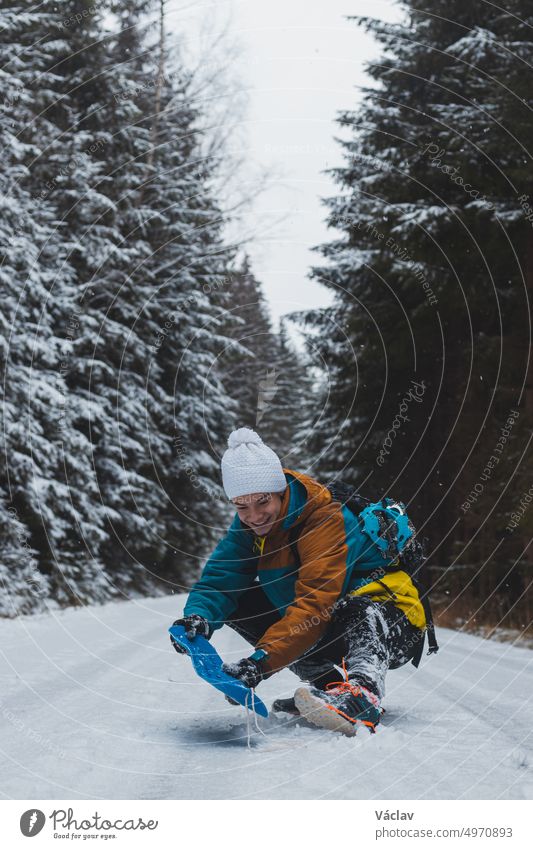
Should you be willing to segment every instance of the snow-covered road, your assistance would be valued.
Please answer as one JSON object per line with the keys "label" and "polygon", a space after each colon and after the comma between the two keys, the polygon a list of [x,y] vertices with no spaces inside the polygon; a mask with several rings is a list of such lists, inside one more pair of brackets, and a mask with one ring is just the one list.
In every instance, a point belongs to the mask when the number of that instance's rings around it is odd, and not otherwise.
{"label": "snow-covered road", "polygon": [[[314,728],[279,714],[258,720],[265,736],[254,730],[248,749],[245,710],[228,705],[222,696],[196,677],[187,658],[180,658],[169,645],[166,629],[181,611],[183,599],[173,596],[98,606],[0,622],[0,791],[3,798],[46,799],[107,798],[126,799],[532,799],[533,791],[533,651],[439,629],[440,654],[423,660],[418,672],[411,666],[388,673],[384,720],[373,737],[362,728],[353,740]],[[298,680],[288,670],[262,684],[258,692],[269,706],[274,697],[292,695]],[[214,642],[224,659],[236,659],[248,653],[248,646],[226,627],[215,635]]]}

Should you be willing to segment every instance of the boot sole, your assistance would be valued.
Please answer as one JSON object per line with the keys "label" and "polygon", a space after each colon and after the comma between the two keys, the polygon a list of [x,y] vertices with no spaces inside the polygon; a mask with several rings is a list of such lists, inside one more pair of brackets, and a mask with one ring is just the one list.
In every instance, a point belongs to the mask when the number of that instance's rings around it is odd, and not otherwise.
{"label": "boot sole", "polygon": [[328,708],[325,704],[322,699],[312,695],[306,688],[300,688],[295,691],[294,697],[295,703],[303,717],[316,726],[336,732],[342,733],[347,736],[355,736],[357,732],[357,728],[356,724],[351,722],[343,717],[334,710]]}

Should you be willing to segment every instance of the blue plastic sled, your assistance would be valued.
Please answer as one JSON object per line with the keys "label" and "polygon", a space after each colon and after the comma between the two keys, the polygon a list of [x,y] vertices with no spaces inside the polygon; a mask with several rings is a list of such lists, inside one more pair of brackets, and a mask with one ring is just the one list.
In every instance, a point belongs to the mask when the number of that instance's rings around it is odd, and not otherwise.
{"label": "blue plastic sled", "polygon": [[185,649],[191,659],[196,673],[203,679],[220,691],[242,705],[254,709],[256,713],[264,717],[268,717],[268,710],[259,697],[254,692],[252,700],[252,690],[244,685],[241,681],[229,675],[222,670],[222,659],[211,643],[202,636],[198,635],[191,641],[186,636],[185,628],[180,625],[170,627],[169,632],[172,639]]}

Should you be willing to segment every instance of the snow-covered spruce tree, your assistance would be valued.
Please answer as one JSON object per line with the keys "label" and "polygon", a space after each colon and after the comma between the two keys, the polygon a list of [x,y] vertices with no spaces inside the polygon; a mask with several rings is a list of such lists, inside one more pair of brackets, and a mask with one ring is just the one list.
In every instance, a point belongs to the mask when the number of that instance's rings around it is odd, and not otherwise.
{"label": "snow-covered spruce tree", "polygon": [[284,316],[280,320],[279,331],[275,339],[275,345],[271,365],[274,379],[266,380],[263,390],[264,408],[262,420],[267,429],[269,442],[279,455],[285,467],[303,470],[312,476],[315,472],[315,459],[308,448],[308,440],[314,426],[320,418],[321,395],[316,382],[316,376],[311,364],[311,359],[305,351],[301,351],[291,337],[288,318]]}
{"label": "snow-covered spruce tree", "polygon": [[[119,202],[135,178],[142,181],[136,161],[120,175],[128,174],[129,184],[112,176],[120,152],[124,153],[120,165],[138,155],[143,136],[148,151],[149,129],[127,132],[132,120],[132,104],[124,92],[136,72],[135,91],[144,85],[143,69],[126,65],[125,72],[113,52],[114,42],[104,40],[96,8],[81,9],[65,3],[59,11],[52,3],[25,37],[39,43],[41,66],[49,76],[35,79],[30,98],[39,118],[24,131],[28,145],[34,126],[41,145],[28,166],[28,181],[34,198],[50,206],[58,223],[56,239],[47,248],[55,261],[56,281],[47,305],[51,318],[57,347],[48,342],[42,346],[53,362],[56,392],[43,392],[56,417],[54,451],[46,451],[47,465],[37,469],[39,488],[37,497],[42,516],[41,562],[54,573],[53,593],[60,601],[102,599],[123,590],[146,587],[144,566],[124,552],[120,531],[134,539],[134,553],[145,550],[158,530],[157,519],[160,509],[159,488],[138,470],[146,461],[142,442],[147,416],[143,393],[143,374],[149,346],[135,335],[135,320],[146,298],[145,290],[133,291],[127,287],[129,266],[150,253],[150,246],[137,237],[128,243],[122,234],[131,228],[131,215]],[[135,357],[123,355],[129,342]],[[148,515],[141,514],[135,495]],[[41,265],[51,270],[48,258]],[[42,25],[37,38],[36,24]]]}
{"label": "snow-covered spruce tree", "polygon": [[[4,159],[6,179],[23,172],[26,195],[8,198],[11,218],[4,216],[5,256],[4,340],[15,322],[9,310],[24,268],[32,268],[33,284],[26,312],[13,300],[22,342],[17,348],[11,338],[11,382],[5,382],[6,456],[15,467],[17,487],[12,500],[22,521],[27,521],[41,568],[51,575],[51,592],[59,602],[100,599],[124,592],[152,588],[157,577],[181,578],[213,544],[211,526],[226,512],[219,499],[217,454],[224,449],[227,432],[235,423],[236,403],[227,396],[220,378],[219,355],[233,342],[226,274],[235,253],[224,246],[221,235],[223,219],[209,184],[217,162],[202,163],[195,128],[196,113],[189,103],[187,76],[177,62],[169,67],[160,27],[156,43],[142,25],[146,13],[165,5],[148,2],[108,4],[119,22],[118,31],[103,32],[103,6],[44,3],[30,19],[23,4],[10,4],[10,31],[5,33],[5,51],[16,62],[12,85],[23,92],[30,116],[20,122],[18,137],[11,129],[18,92],[7,102],[7,137],[15,153]],[[29,384],[25,363],[30,361],[29,334],[38,318],[41,344],[30,365],[41,370],[32,387],[34,436],[21,413]],[[17,219],[27,225],[19,242],[13,240]],[[28,73],[22,85],[15,74]],[[20,55],[12,46],[21,40]],[[36,56],[29,45],[40,44]],[[29,55],[26,69],[20,56]]]}
{"label": "snow-covered spruce tree", "polygon": [[[36,263],[40,248],[51,232],[49,210],[41,209],[38,218],[31,195],[20,184],[27,174],[23,162],[28,150],[16,137],[12,108],[16,102],[18,114],[28,115],[21,99],[25,93],[21,80],[3,64],[0,78],[5,98],[0,116],[0,142],[3,152],[3,166],[0,170],[0,295],[2,302],[0,317],[2,451],[0,457],[0,518],[2,529],[0,544],[0,585],[2,589],[0,616],[12,616],[40,609],[47,594],[47,580],[38,567],[36,543],[41,540],[39,473],[49,468],[50,458],[55,452],[53,435],[55,424],[48,400],[59,391],[57,372],[46,367],[46,353],[53,344],[50,328],[42,319],[39,298],[45,300],[50,280],[47,274],[41,272]],[[0,39],[0,55],[3,52],[5,28]]]}
{"label": "snow-covered spruce tree", "polygon": [[[45,3],[43,26],[36,40],[51,84],[50,90],[37,88],[43,81],[36,79],[33,94],[40,107],[35,126],[46,128],[45,142],[29,167],[33,196],[46,199],[54,210],[57,230],[55,242],[60,265],[48,307],[52,317],[54,334],[62,350],[55,363],[63,384],[55,410],[59,407],[55,468],[41,476],[41,490],[51,495],[42,512],[44,532],[50,548],[42,560],[52,572],[54,596],[61,602],[100,600],[119,593],[117,574],[122,563],[104,557],[103,545],[111,535],[110,522],[121,517],[103,498],[97,458],[111,466],[114,492],[125,488],[123,466],[112,464],[112,438],[116,405],[121,399],[116,367],[119,363],[120,340],[128,329],[105,319],[110,300],[97,301],[100,271],[105,264],[111,301],[123,257],[112,257],[121,235],[112,199],[106,191],[108,181],[103,151],[113,135],[99,115],[98,104],[112,102],[112,88],[106,84],[106,49],[101,22],[102,9],[90,4],[63,3],[61,7]],[[125,570],[125,583],[130,583],[131,570]],[[107,359],[111,351],[115,358],[112,365]],[[47,94],[44,104],[41,90]]]}
{"label": "snow-covered spruce tree", "polygon": [[31,548],[29,528],[19,519],[16,507],[7,505],[7,499],[2,489],[0,493],[0,519],[3,529],[0,562],[0,616],[12,617],[44,608],[49,591],[48,580],[38,568],[37,551]]}
{"label": "snow-covered spruce tree", "polygon": [[[305,450],[315,472],[319,478],[326,481],[338,479],[361,486],[361,464],[357,463],[361,439],[354,426],[362,421],[355,406],[360,388],[359,355],[349,334],[349,301],[343,303],[340,295],[335,306],[314,311],[301,311],[290,316],[293,321],[305,328],[308,365],[307,370],[312,377],[311,390],[304,408],[303,420],[307,423],[305,431]],[[362,492],[368,495],[368,490],[363,479]],[[351,360],[351,369],[345,361],[348,356]]]}
{"label": "snow-covered spruce tree", "polygon": [[229,348],[221,361],[225,372],[224,383],[229,396],[236,399],[239,426],[247,426],[257,430],[265,441],[275,449],[287,467],[300,467],[305,461],[305,435],[306,421],[303,413],[312,396],[312,381],[307,369],[307,357],[299,352],[291,340],[285,321],[281,320],[278,334],[274,330],[260,282],[253,273],[249,259],[246,253],[240,264],[230,275],[228,290],[232,317],[239,322],[229,334],[241,344],[241,348]]}
{"label": "snow-covered spruce tree", "polygon": [[[468,3],[406,2],[407,21],[399,26],[362,19],[386,50],[382,58],[368,67],[376,86],[365,90],[361,109],[341,114],[338,122],[352,134],[341,141],[345,163],[334,171],[342,195],[328,200],[329,222],[341,235],[320,249],[328,262],[312,274],[337,292],[334,307],[309,319],[323,331],[322,344],[335,394],[330,414],[335,460],[352,467],[354,479],[368,476],[375,492],[389,491],[409,502],[419,524],[427,525],[441,567],[451,564],[463,498],[476,483],[511,408],[518,403],[526,368],[527,288],[532,288],[528,245],[532,232],[518,198],[530,192],[531,93],[526,83],[528,63],[532,58],[531,9],[518,0],[504,10],[480,2]],[[484,537],[484,552],[489,556],[498,542],[495,532],[506,510],[489,499],[482,507],[479,525],[467,531]],[[482,591],[501,573],[492,562]]]}
{"label": "snow-covered spruce tree", "polygon": [[474,206],[463,216],[481,249],[471,251],[475,260],[469,264],[479,297],[476,306],[484,324],[476,335],[473,386],[468,393],[466,408],[473,452],[459,478],[461,525],[456,553],[458,561],[472,564],[472,617],[478,607],[478,598],[487,599],[481,617],[519,627],[527,626],[527,593],[531,591],[531,556],[530,545],[533,517],[527,514],[515,525],[509,521],[531,486],[531,417],[533,413],[533,378],[531,358],[530,304],[533,293],[533,130],[531,119],[533,100],[529,78],[533,55],[533,11],[528,3],[515,0],[502,9],[477,7],[471,31],[465,31],[450,50],[457,61],[449,72],[449,81],[465,96],[443,106],[442,118],[450,128],[460,123],[470,144],[461,146],[450,130],[443,132],[442,148],[449,147],[456,162],[434,162],[447,171],[450,178],[473,196],[478,187],[487,197],[491,208],[488,220],[480,219]]}
{"label": "snow-covered spruce tree", "polygon": [[[160,396],[153,408],[153,430],[147,433],[146,454],[161,491],[159,497],[160,518],[165,528],[166,556],[158,562],[159,575],[178,582],[185,568],[192,575],[213,543],[213,530],[226,522],[227,509],[219,481],[219,456],[235,420],[236,404],[225,391],[219,359],[228,346],[236,345],[229,333],[235,322],[228,310],[230,281],[228,273],[236,250],[226,247],[221,234],[225,218],[214,196],[211,184],[218,162],[201,157],[198,113],[189,96],[190,80],[178,57],[166,44],[164,4],[160,5],[158,43],[152,54],[156,68],[150,85],[145,85],[140,94],[141,111],[149,118],[149,149],[139,201],[142,210],[136,231],[149,243],[150,254],[130,272],[132,289],[144,288],[146,295],[137,330],[152,348],[143,372],[149,397]],[[171,439],[171,454],[157,450],[155,439],[159,433]]]}
{"label": "snow-covered spruce tree", "polygon": [[267,425],[265,416],[269,403],[269,397],[275,390],[276,373],[275,364],[277,353],[277,338],[274,332],[261,285],[253,273],[248,255],[244,255],[240,264],[232,271],[227,287],[231,313],[235,320],[235,325],[229,334],[243,345],[242,350],[233,347],[229,347],[221,361],[225,372],[224,383],[228,390],[229,395],[234,397],[238,405],[238,420],[240,425],[258,429],[262,433]]}
{"label": "snow-covered spruce tree", "polygon": [[[68,31],[68,38],[58,51],[55,68],[65,93],[54,118],[62,130],[62,142],[83,146],[55,196],[71,244],[70,261],[76,271],[76,285],[82,312],[68,382],[75,425],[91,442],[98,493],[107,517],[107,535],[102,541],[102,556],[112,580],[108,593],[146,589],[167,572],[166,555],[175,552],[174,537],[187,550],[187,535],[194,521],[188,514],[194,498],[184,492],[181,507],[167,491],[176,487],[173,466],[177,461],[171,425],[174,399],[185,409],[193,402],[198,413],[205,390],[205,350],[189,369],[195,385],[176,393],[163,358],[159,363],[157,341],[175,304],[188,293],[191,281],[204,286],[212,272],[191,272],[195,241],[203,255],[206,251],[205,234],[195,233],[197,218],[194,199],[202,180],[189,172],[194,142],[188,130],[189,112],[184,94],[164,80],[163,48],[143,27],[143,16],[159,5],[143,2],[111,5],[119,24],[117,33],[103,33],[96,14]],[[187,306],[185,325],[195,327],[196,315]],[[189,449],[199,442],[198,417],[189,428],[196,442]],[[165,162],[159,150],[164,137],[171,153]],[[200,326],[200,333],[211,342],[217,337]],[[213,315],[219,315],[207,298],[200,294]],[[204,469],[206,451],[198,452]],[[177,226],[190,215],[186,229]],[[172,110],[164,110],[173,97]]]}
{"label": "snow-covered spruce tree", "polygon": [[156,283],[144,269],[153,252],[148,223],[154,213],[145,189],[151,175],[150,162],[152,143],[153,91],[157,81],[157,64],[153,49],[153,29],[145,23],[157,4],[143,0],[135,3],[111,3],[118,25],[106,35],[97,111],[88,111],[81,124],[108,135],[100,153],[104,176],[97,185],[109,202],[109,211],[95,223],[93,230],[107,224],[113,228],[111,239],[90,271],[88,313],[99,323],[96,336],[87,335],[80,355],[87,367],[84,381],[72,384],[77,395],[104,400],[105,417],[91,423],[95,467],[101,498],[109,513],[109,533],[104,545],[104,562],[114,565],[114,583],[124,592],[156,587],[167,548],[164,497],[158,468],[167,468],[171,458],[171,432],[161,428],[161,410],[170,402],[162,387],[162,373],[153,357],[153,345],[162,321],[163,308],[158,301]]}
{"label": "snow-covered spruce tree", "polygon": [[[58,335],[53,325],[68,297],[68,287],[72,276],[56,226],[57,217],[48,186],[37,175],[39,158],[53,137],[55,128],[42,114],[57,98],[55,73],[50,72],[54,56],[44,43],[49,31],[50,10],[45,2],[37,8],[25,3],[1,3],[2,25],[0,31],[1,75],[3,98],[0,116],[0,132],[3,154],[0,169],[0,196],[3,202],[0,229],[2,319],[2,411],[3,441],[0,479],[7,498],[3,563],[8,564],[15,596],[24,597],[24,611],[41,606],[49,581],[36,578],[33,557],[42,573],[55,573],[58,556],[66,568],[79,569],[93,585],[92,592],[96,594],[100,569],[93,569],[93,559],[80,548],[80,525],[87,537],[102,538],[102,516],[91,496],[92,476],[88,446],[82,439],[73,440],[66,451],[61,434],[68,408],[65,401],[61,364],[70,344]],[[20,577],[30,570],[33,592],[19,595]],[[24,538],[24,553],[15,569],[15,540]],[[77,477],[77,486],[73,491],[64,476]],[[41,594],[34,591],[38,584],[43,588]]]}

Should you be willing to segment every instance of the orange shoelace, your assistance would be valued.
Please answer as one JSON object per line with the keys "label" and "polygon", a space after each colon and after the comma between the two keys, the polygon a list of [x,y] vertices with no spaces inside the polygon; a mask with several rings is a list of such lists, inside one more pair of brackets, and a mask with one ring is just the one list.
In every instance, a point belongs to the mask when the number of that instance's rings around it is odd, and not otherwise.
{"label": "orange shoelace", "polygon": [[[346,679],[338,682],[331,682],[325,686],[326,691],[339,695],[348,691],[355,697],[360,695],[366,698],[365,694],[360,687],[356,687],[349,681],[344,657],[342,663],[343,673]],[[366,725],[374,732],[376,724],[366,720],[350,717],[342,711],[331,704],[327,704],[326,707],[342,716],[353,724],[360,722]]]}

